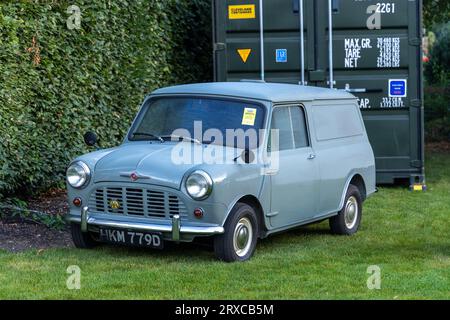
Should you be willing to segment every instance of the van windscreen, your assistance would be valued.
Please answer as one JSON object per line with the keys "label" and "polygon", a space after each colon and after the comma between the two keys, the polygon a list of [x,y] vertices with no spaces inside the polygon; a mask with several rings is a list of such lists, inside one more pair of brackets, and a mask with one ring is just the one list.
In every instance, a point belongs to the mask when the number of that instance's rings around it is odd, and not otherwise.
{"label": "van windscreen", "polygon": [[[134,129],[130,136],[130,140],[145,140],[152,136],[161,137],[165,137],[177,135],[177,132],[184,132],[183,137],[187,136],[203,143],[210,144],[217,144],[240,148],[248,147],[252,149],[259,147],[259,137],[260,129],[264,129],[265,108],[259,104],[225,99],[186,97],[170,97],[151,100],[143,107],[142,114],[138,119]],[[256,134],[255,139],[248,139],[244,142],[225,138],[237,131],[244,132],[253,132]],[[211,132],[216,132],[215,137],[219,135],[225,139],[212,139],[208,138]]]}

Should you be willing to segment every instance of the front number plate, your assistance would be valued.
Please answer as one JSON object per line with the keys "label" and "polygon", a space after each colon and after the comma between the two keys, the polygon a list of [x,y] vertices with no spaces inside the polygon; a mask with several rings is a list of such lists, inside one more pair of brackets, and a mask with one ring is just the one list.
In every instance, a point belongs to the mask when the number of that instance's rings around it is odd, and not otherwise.
{"label": "front number plate", "polygon": [[113,244],[117,244],[130,246],[145,247],[150,248],[163,249],[163,245],[162,234],[158,233],[151,233],[121,230],[104,228],[100,228],[100,241]]}

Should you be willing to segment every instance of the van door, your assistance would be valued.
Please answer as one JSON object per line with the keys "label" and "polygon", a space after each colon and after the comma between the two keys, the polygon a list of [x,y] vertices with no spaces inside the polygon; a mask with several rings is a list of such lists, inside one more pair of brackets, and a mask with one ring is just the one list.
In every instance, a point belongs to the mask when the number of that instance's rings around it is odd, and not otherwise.
{"label": "van door", "polygon": [[271,225],[275,228],[280,228],[310,219],[316,215],[319,196],[319,167],[315,158],[315,154],[310,142],[305,110],[302,106],[285,106],[275,107],[272,117],[271,128],[278,133],[278,139],[272,130],[271,138],[269,143],[270,147],[269,151],[273,154],[279,151],[279,166],[278,170],[274,172],[270,179],[271,187],[271,213],[269,214],[271,221]]}

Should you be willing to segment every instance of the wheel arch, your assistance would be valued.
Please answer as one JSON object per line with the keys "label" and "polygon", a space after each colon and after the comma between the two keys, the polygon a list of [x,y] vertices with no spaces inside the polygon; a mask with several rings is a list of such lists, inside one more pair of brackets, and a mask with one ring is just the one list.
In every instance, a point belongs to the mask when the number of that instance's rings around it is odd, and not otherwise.
{"label": "wheel arch", "polygon": [[363,201],[365,201],[367,197],[367,191],[366,184],[363,177],[359,174],[355,174],[350,181],[349,185],[353,185],[357,187],[360,191],[362,198]]}
{"label": "wheel arch", "polygon": [[363,202],[366,200],[367,196],[367,190],[365,181],[362,174],[356,172],[349,175],[346,182],[345,187],[343,191],[339,208],[343,208],[345,199],[347,192],[348,189],[351,184],[356,186],[360,191],[362,198]]}
{"label": "wheel arch", "polygon": [[256,211],[256,215],[258,220],[259,232],[258,237],[261,238],[266,233],[267,229],[265,222],[264,215],[264,210],[258,198],[253,195],[245,195],[240,198],[236,201],[235,202],[229,211],[227,216],[227,220],[229,219],[230,215],[231,212],[238,203],[242,203],[246,204],[250,206]]}

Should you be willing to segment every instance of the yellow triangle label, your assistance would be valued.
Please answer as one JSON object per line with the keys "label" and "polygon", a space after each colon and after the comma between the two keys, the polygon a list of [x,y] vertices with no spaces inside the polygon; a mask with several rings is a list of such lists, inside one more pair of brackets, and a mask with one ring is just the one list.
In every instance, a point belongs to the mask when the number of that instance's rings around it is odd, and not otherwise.
{"label": "yellow triangle label", "polygon": [[250,49],[238,49],[237,51],[241,58],[244,63],[246,63],[250,55],[252,50]]}

